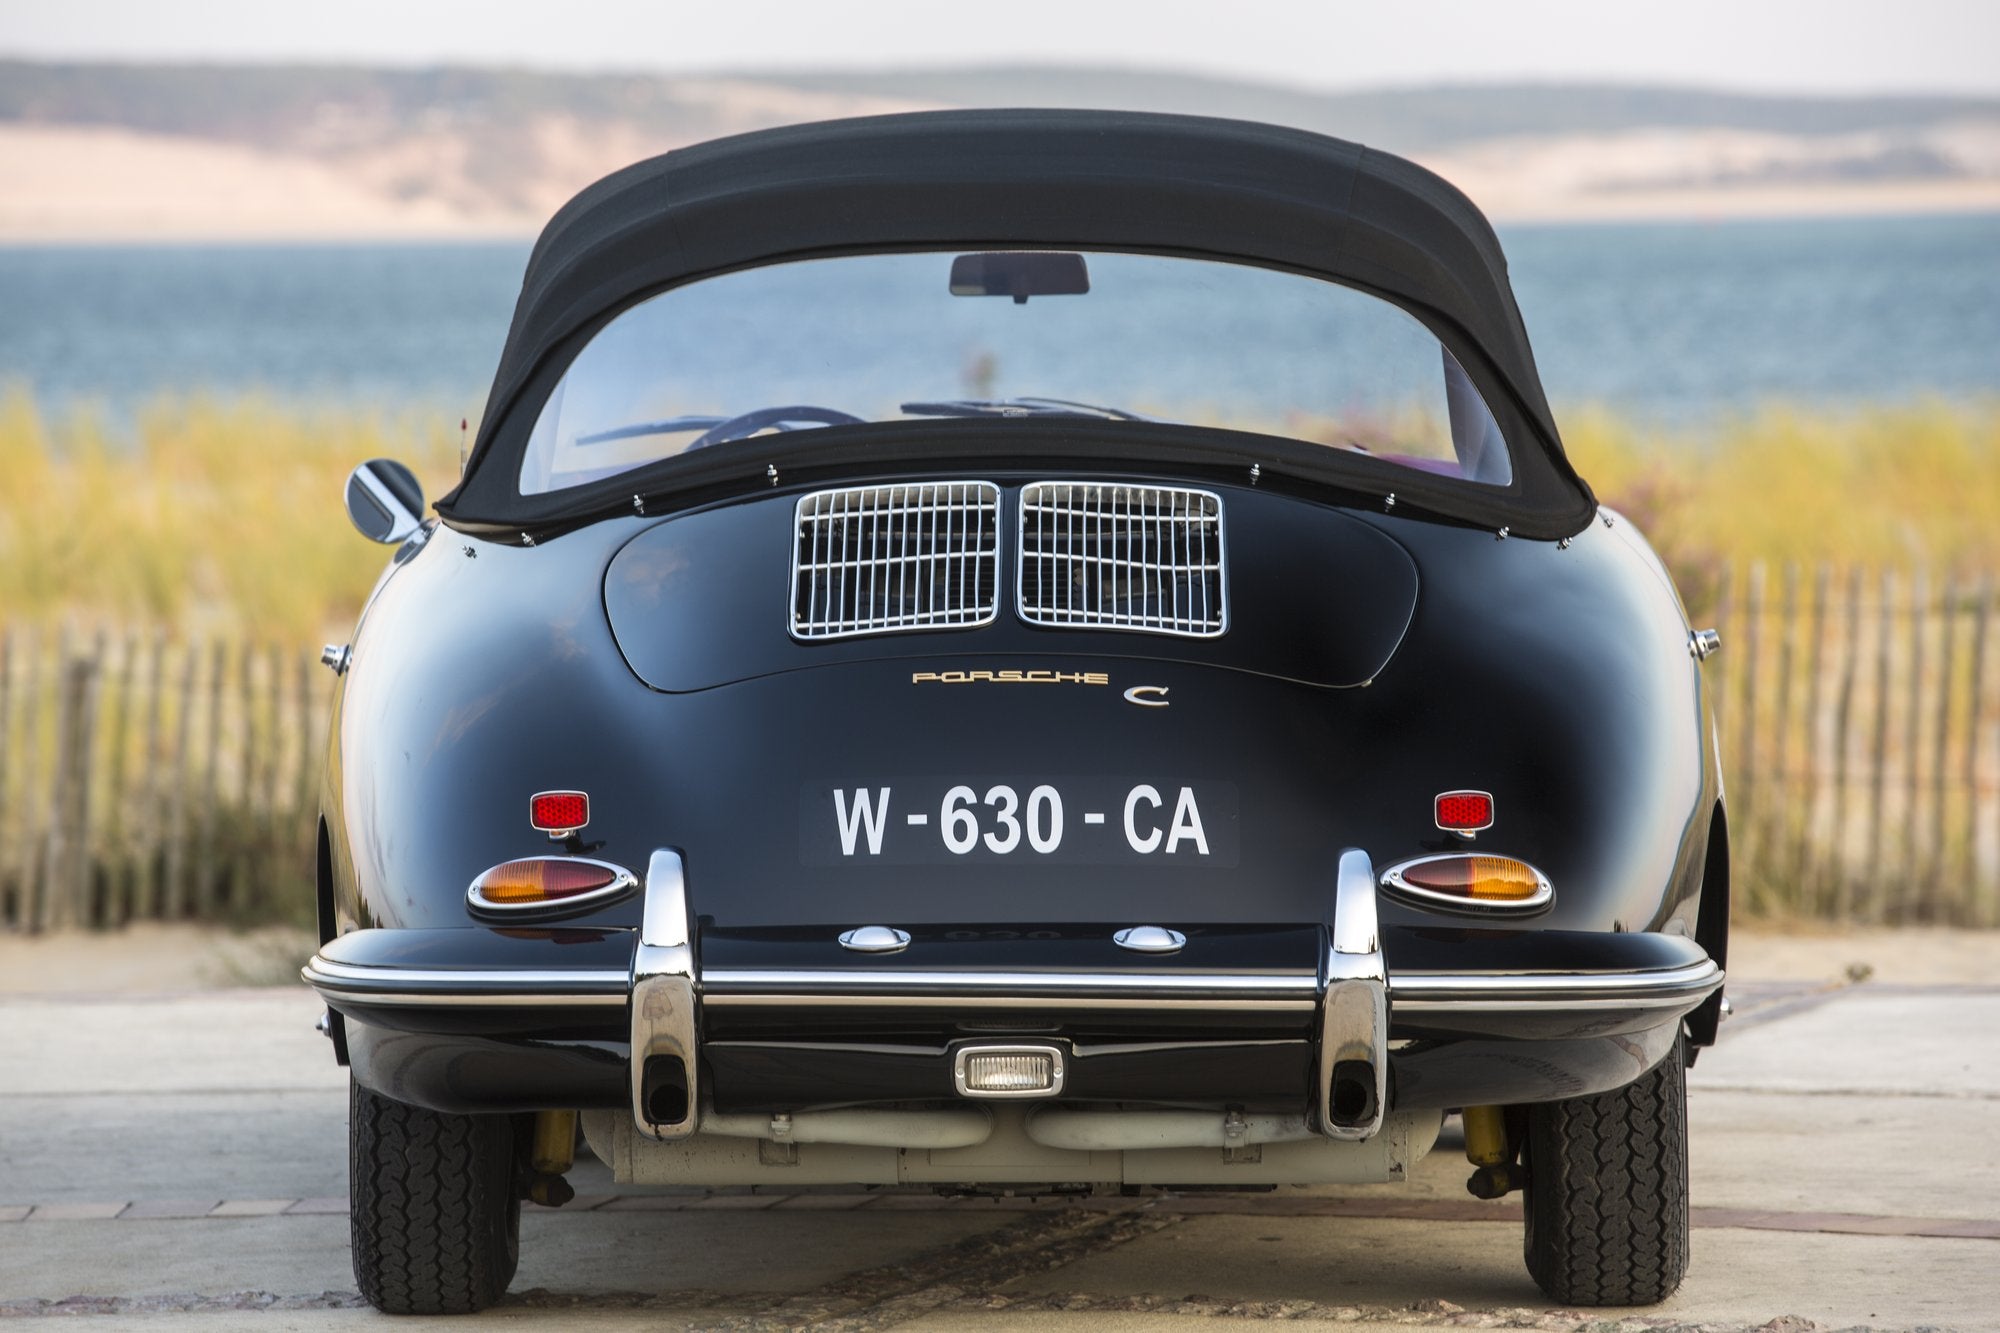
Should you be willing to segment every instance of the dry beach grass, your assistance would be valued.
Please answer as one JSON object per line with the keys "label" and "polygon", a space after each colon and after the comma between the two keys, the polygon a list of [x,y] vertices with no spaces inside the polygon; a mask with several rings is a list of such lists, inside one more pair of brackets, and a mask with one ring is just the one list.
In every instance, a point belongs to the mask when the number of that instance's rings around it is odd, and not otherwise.
{"label": "dry beach grass", "polygon": [[[10,622],[152,625],[183,635],[227,634],[302,644],[352,618],[381,568],[381,553],[353,535],[339,509],[344,474],[361,459],[388,454],[412,464],[432,498],[452,485],[457,469],[458,423],[416,415],[302,408],[269,398],[159,400],[141,411],[129,432],[87,409],[51,418],[24,392],[0,396],[0,604]],[[1662,429],[1602,409],[1580,408],[1563,413],[1569,451],[1601,497],[1634,518],[1663,553],[1698,606],[1704,570],[1721,559],[1980,571],[2000,569],[2000,404],[1922,402],[1841,411],[1779,405],[1693,427]]]}

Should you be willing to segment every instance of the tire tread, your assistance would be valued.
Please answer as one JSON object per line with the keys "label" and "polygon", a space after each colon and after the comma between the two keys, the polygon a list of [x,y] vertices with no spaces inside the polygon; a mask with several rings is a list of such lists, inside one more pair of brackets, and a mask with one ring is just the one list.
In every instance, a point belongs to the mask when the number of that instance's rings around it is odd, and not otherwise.
{"label": "tire tread", "polygon": [[403,1104],[365,1090],[357,1082],[350,1094],[350,1215],[354,1273],[362,1295],[376,1308],[392,1314],[464,1314],[483,1309],[499,1298],[512,1278],[517,1255],[518,1203],[512,1196],[512,1132],[505,1117],[452,1115]]}
{"label": "tire tread", "polygon": [[1525,1255],[1530,1274],[1545,1293],[1565,1305],[1629,1306],[1659,1303],[1679,1287],[1687,1269],[1689,1244],[1685,1062],[1678,1045],[1657,1067],[1628,1086],[1605,1094],[1531,1107],[1528,1119],[1528,1186]]}

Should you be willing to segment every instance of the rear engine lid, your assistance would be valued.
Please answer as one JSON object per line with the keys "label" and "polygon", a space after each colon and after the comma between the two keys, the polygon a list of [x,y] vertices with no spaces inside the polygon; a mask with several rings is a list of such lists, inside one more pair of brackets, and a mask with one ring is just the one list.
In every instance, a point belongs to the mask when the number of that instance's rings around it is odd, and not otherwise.
{"label": "rear engine lid", "polygon": [[[942,671],[963,662],[968,669],[1019,668],[1023,659],[1052,669],[1068,658],[1174,661],[1236,670],[1334,689],[1368,684],[1388,665],[1413,616],[1419,578],[1411,557],[1391,537],[1333,507],[1246,488],[1213,487],[1191,492],[1214,500],[1212,519],[1174,593],[1172,576],[1146,594],[1147,567],[1126,573],[1125,552],[1172,546],[1149,529],[1113,549],[1098,527],[1060,515],[1062,550],[1080,555],[1072,566],[1023,558],[1023,536],[1038,554],[1050,550],[1051,519],[1035,509],[1053,491],[1087,493],[1092,481],[990,478],[884,484],[942,506],[935,530],[910,531],[908,503],[893,506],[894,531],[854,528],[850,571],[881,576],[864,616],[832,619],[833,634],[814,629],[812,592],[798,593],[798,568],[828,563],[815,545],[816,493],[767,496],[668,518],[639,534],[612,559],[605,578],[605,605],[615,639],[634,673],[655,691],[686,693],[788,671],[859,661],[917,658]],[[1070,591],[1062,568],[1075,568],[1108,588],[1103,605],[1151,606],[1158,614],[1075,616],[1060,604]],[[949,561],[917,561],[908,553],[930,537],[958,542]],[[931,571],[912,584],[908,569]],[[1120,481],[1098,487],[1144,487]]]}

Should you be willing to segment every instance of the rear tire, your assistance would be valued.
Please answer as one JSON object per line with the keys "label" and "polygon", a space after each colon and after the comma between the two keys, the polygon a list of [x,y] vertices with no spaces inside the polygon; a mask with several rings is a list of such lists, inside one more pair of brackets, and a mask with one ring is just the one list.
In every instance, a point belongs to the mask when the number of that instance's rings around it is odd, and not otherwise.
{"label": "rear tire", "polygon": [[515,1133],[509,1117],[443,1114],[397,1102],[350,1083],[350,1214],[354,1273],[362,1295],[374,1307],[389,1314],[466,1314],[489,1306],[505,1292],[517,1265],[520,1202],[515,1190]]}
{"label": "rear tire", "polygon": [[1546,1294],[1562,1305],[1629,1306],[1659,1303],[1679,1288],[1687,1268],[1689,1245],[1685,1055],[1679,1043],[1656,1068],[1623,1089],[1590,1097],[1528,1107],[1525,1149],[1527,1171],[1525,1257],[1530,1276]]}

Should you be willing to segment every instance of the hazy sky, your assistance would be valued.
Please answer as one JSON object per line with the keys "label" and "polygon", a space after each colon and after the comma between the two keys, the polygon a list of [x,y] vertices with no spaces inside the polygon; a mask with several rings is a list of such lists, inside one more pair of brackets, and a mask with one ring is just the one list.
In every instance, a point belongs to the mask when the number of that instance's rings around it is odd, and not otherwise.
{"label": "hazy sky", "polygon": [[1774,91],[2000,93],[2000,0],[1396,0],[1203,0],[1016,0],[979,5],[933,0],[732,0],[646,4],[631,0],[345,0],[317,4],[288,0],[0,0],[0,54],[52,58],[499,64],[692,72],[779,66],[865,67],[939,63],[1053,62],[1165,66],[1317,87],[1525,79],[1667,82]]}

